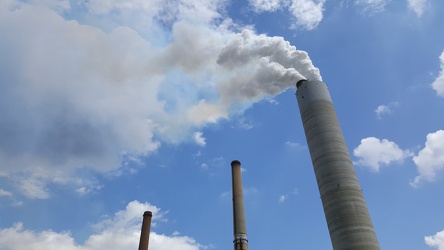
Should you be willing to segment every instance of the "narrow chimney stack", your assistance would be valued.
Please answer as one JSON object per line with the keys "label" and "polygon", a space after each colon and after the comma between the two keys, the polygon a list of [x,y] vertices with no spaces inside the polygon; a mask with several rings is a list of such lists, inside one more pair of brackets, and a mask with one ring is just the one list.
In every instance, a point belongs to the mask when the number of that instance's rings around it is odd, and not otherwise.
{"label": "narrow chimney stack", "polygon": [[360,186],[337,118],[329,92],[325,83],[321,81],[300,80],[296,85],[297,89],[296,96],[309,149],[322,202],[332,244],[334,250],[379,250],[380,248]]}
{"label": "narrow chimney stack", "polygon": [[244,211],[244,204],[242,184],[241,169],[241,164],[238,160],[234,160],[231,162],[232,172],[232,189],[233,211],[233,216],[234,238],[233,242],[234,244],[234,250],[248,250],[248,243],[246,229],[246,223]]}
{"label": "narrow chimney stack", "polygon": [[139,250],[148,250],[149,241],[150,229],[152,216],[152,212],[150,211],[145,211],[143,215],[143,219],[141,231],[139,246]]}

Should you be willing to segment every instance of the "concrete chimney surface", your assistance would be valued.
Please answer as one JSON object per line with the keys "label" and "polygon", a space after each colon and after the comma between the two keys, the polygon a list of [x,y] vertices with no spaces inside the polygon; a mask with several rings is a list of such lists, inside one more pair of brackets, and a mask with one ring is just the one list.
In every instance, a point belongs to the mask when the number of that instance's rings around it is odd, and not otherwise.
{"label": "concrete chimney surface", "polygon": [[303,80],[297,83],[297,91],[296,96],[311,157],[329,231],[334,250],[375,250],[380,249],[362,192],[344,138],[327,87],[324,82]]}
{"label": "concrete chimney surface", "polygon": [[241,168],[241,164],[238,160],[234,160],[231,162],[232,174],[232,187],[233,209],[233,221],[234,239],[233,241],[235,250],[248,250],[248,242],[246,228],[246,223],[244,211],[244,204],[242,184]]}
{"label": "concrete chimney surface", "polygon": [[143,221],[142,223],[141,232],[139,244],[139,250],[148,250],[149,241],[150,229],[152,216],[152,212],[150,211],[145,211],[143,215]]}

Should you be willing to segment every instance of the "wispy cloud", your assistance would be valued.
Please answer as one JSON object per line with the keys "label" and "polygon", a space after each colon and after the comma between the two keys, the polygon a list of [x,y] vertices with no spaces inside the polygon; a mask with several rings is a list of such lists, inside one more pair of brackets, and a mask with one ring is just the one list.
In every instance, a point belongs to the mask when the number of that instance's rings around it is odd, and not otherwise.
{"label": "wispy cloud", "polygon": [[3,189],[0,189],[0,197],[3,197],[1,196],[6,197],[12,197],[13,194],[10,192]]}
{"label": "wispy cloud", "polygon": [[425,10],[426,6],[427,0],[408,0],[408,5],[409,9],[410,9],[415,12],[418,17],[421,17]]}
{"label": "wispy cloud", "polygon": [[293,149],[298,150],[306,148],[306,147],[300,144],[301,143],[286,141],[285,143],[286,147]]}
{"label": "wispy cloud", "polygon": [[278,203],[283,203],[287,200],[292,196],[295,196],[299,194],[299,190],[296,188],[294,189],[290,192],[288,192],[279,196],[278,201]]}
{"label": "wispy cloud", "polygon": [[244,195],[252,195],[258,193],[259,191],[258,189],[254,187],[250,187],[246,188],[244,186],[243,191]]}
{"label": "wispy cloud", "polygon": [[249,130],[255,127],[255,123],[250,119],[243,117],[239,117],[236,122],[238,127],[241,129],[248,130]]}
{"label": "wispy cloud", "polygon": [[357,5],[362,7],[363,9],[363,13],[370,15],[374,15],[375,14],[384,11],[386,6],[391,0],[356,0],[356,3]]}
{"label": "wispy cloud", "polygon": [[277,10],[280,9],[284,1],[280,0],[249,0],[249,2],[252,7],[254,11],[259,13],[262,12],[272,12]]}

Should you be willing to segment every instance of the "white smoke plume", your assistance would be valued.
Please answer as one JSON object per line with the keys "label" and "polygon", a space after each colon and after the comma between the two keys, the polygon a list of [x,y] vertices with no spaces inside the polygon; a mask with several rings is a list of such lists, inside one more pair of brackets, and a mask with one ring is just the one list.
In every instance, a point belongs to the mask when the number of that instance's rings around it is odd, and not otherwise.
{"label": "white smoke plume", "polygon": [[[241,28],[223,15],[224,0],[193,0],[149,1],[133,0],[123,4],[118,1],[101,1],[91,0],[78,4],[87,11],[78,16],[79,20],[69,20],[65,15],[80,7],[67,1],[36,1],[24,2],[11,0],[0,5],[0,89],[0,163],[0,175],[11,181],[24,196],[41,199],[52,197],[46,186],[48,182],[74,186],[74,190],[90,189],[98,184],[75,176],[76,171],[87,169],[100,173],[120,172],[124,162],[157,150],[161,143],[179,143],[192,140],[193,132],[208,124],[240,114],[252,104],[266,97],[276,95],[294,86],[295,82],[303,78],[320,79],[319,70],[313,66],[306,52],[298,50],[283,38],[256,34],[254,30]],[[20,183],[31,183],[25,188],[20,188]]]}

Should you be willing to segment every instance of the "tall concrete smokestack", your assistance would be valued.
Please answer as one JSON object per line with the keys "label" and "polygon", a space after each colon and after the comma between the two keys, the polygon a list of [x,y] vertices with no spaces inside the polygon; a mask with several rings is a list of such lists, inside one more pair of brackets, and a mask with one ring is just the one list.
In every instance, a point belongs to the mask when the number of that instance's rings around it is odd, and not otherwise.
{"label": "tall concrete smokestack", "polygon": [[143,219],[141,231],[139,246],[139,250],[148,250],[149,239],[152,213],[151,211],[145,211],[143,215]]}
{"label": "tall concrete smokestack", "polygon": [[296,84],[297,88],[296,96],[298,103],[305,133],[314,169],[329,231],[334,250],[376,250],[380,248],[369,214],[346,144],[326,84],[321,81],[315,81],[301,80]]}
{"label": "tall concrete smokestack", "polygon": [[234,160],[231,162],[232,172],[232,188],[233,210],[233,216],[234,238],[234,250],[248,250],[248,243],[246,231],[246,222],[244,212],[244,205],[242,184],[241,171],[241,164],[238,160]]}

